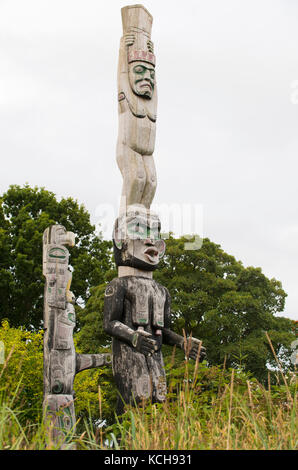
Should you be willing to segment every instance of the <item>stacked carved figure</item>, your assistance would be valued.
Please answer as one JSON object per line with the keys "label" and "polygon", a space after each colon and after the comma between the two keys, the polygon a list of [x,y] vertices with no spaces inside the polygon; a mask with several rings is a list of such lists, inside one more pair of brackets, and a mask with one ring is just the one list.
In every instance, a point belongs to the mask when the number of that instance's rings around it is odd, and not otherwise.
{"label": "stacked carved figure", "polygon": [[[118,268],[118,277],[111,281],[105,290],[104,319],[104,330],[112,336],[113,371],[119,394],[117,412],[122,413],[125,404],[141,402],[145,399],[150,399],[154,402],[163,402],[166,397],[166,379],[161,348],[163,343],[185,349],[185,339],[171,330],[171,299],[168,290],[153,279],[153,274],[165,252],[165,242],[161,238],[161,229],[159,217],[150,209],[155,193],[157,181],[153,155],[155,143],[157,96],[155,68],[156,62],[151,39],[152,16],[141,4],[122,8],[123,37],[120,42],[118,77],[119,129],[117,147],[117,162],[123,177],[123,185],[119,215],[114,225],[113,238],[115,262]],[[190,338],[188,344],[188,356],[194,360],[203,358],[206,352],[198,339]]]}
{"label": "stacked carved figure", "polygon": [[53,442],[61,443],[62,449],[65,445],[65,441],[75,429],[76,420],[75,416],[73,382],[76,374],[85,369],[102,366],[111,362],[110,354],[77,354],[74,347],[73,332],[76,324],[75,307],[75,298],[70,289],[72,275],[69,266],[69,252],[65,245],[73,246],[75,241],[75,233],[69,232],[61,225],[53,225],[45,230],[43,237],[43,273],[45,277],[44,306],[44,407],[46,420],[50,426]]}

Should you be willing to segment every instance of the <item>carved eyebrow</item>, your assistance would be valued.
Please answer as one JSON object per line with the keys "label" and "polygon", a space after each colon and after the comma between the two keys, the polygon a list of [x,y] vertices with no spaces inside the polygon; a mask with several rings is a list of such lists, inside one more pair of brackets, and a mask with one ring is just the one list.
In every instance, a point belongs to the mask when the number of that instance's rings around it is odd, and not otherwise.
{"label": "carved eyebrow", "polygon": [[[134,67],[134,71],[137,73],[140,73],[144,72],[144,70],[149,70],[151,72],[153,71],[155,74],[155,69],[151,67],[147,67],[144,65],[139,64]],[[136,69],[138,68],[142,68],[142,72],[140,71],[138,72]]]}

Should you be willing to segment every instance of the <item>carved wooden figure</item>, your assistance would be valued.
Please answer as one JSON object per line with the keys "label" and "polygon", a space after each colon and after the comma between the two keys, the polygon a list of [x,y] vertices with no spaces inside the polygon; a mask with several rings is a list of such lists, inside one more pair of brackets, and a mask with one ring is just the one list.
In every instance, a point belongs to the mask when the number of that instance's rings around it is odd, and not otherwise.
{"label": "carved wooden figure", "polygon": [[[117,412],[122,413],[125,403],[139,402],[150,397],[153,402],[164,402],[166,395],[166,381],[161,348],[162,344],[175,345],[184,349],[185,338],[171,331],[171,300],[168,290],[154,280],[152,275],[165,251],[165,243],[160,236],[160,222],[158,216],[150,211],[156,188],[156,174],[153,156],[155,142],[157,94],[155,72],[155,59],[151,38],[152,16],[142,5],[133,5],[122,8],[123,36],[120,43],[118,74],[119,126],[117,148],[117,161],[123,177],[122,197],[119,216],[115,223],[113,237],[115,262],[118,267],[118,277],[111,281],[105,290],[104,317],[104,330],[112,336],[113,372],[121,397],[118,402]],[[188,354],[191,359],[200,359],[206,355],[200,340],[190,337]]]}
{"label": "carved wooden figure", "polygon": [[155,193],[157,183],[155,166],[153,156],[155,143],[156,123],[157,94],[155,72],[155,57],[151,40],[152,16],[142,5],[134,5],[122,8],[123,37],[120,42],[118,69],[118,78],[119,126],[117,148],[117,162],[123,177],[122,201],[120,212],[125,212],[126,206],[138,203],[149,209]]}
{"label": "carved wooden figure", "polygon": [[68,432],[75,429],[75,416],[73,382],[76,373],[88,368],[101,366],[111,362],[110,354],[76,354],[73,339],[73,332],[76,322],[74,305],[76,300],[70,289],[72,276],[69,267],[69,252],[65,245],[74,246],[75,236],[72,232],[68,232],[62,225],[53,225],[45,230],[43,237],[43,273],[46,278],[44,296],[44,407],[46,420],[50,415],[52,427],[52,439],[56,442],[63,441]]}
{"label": "carved wooden figure", "polygon": [[[166,381],[163,360],[161,350],[162,343],[179,347],[184,349],[184,338],[171,330],[171,299],[167,289],[152,279],[152,275],[165,251],[165,243],[160,237],[160,223],[157,216],[140,205],[136,205],[127,207],[127,214],[120,217],[116,220],[113,237],[115,261],[118,267],[118,278],[113,279],[106,288],[104,308],[104,330],[113,337],[112,348],[114,377],[121,397],[118,401],[117,413],[121,413],[125,403],[139,402],[150,397],[153,402],[164,402],[166,395]],[[190,346],[189,356],[195,360],[200,350],[200,356],[204,358],[205,352],[198,339],[192,338]]]}

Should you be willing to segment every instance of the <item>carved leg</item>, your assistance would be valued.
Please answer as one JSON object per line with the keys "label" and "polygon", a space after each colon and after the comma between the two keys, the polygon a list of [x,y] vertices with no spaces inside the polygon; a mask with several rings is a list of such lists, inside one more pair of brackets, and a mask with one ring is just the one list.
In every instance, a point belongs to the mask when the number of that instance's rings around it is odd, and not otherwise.
{"label": "carved leg", "polygon": [[128,147],[127,145],[122,144],[118,144],[117,149],[117,162],[123,178],[122,198],[126,198],[126,206],[141,203],[143,193],[146,183],[146,172],[142,156]]}
{"label": "carved leg", "polygon": [[152,388],[150,375],[145,356],[142,354],[137,352],[130,346],[115,339],[113,341],[113,369],[115,381],[121,397],[118,402],[117,411],[120,414],[123,410],[123,402],[129,404],[139,403],[144,399],[150,398],[152,394]]}
{"label": "carved leg", "polygon": [[152,388],[152,402],[158,402],[160,403],[165,401],[166,397],[167,390],[166,385],[166,377],[164,367],[163,359],[162,355],[160,351],[159,351],[152,356],[146,358],[147,363],[150,373]]}
{"label": "carved leg", "polygon": [[146,208],[150,209],[150,207],[156,191],[157,183],[156,170],[153,155],[144,155],[143,158],[146,174],[147,175],[146,180],[146,184],[143,193],[142,197],[141,202]]}

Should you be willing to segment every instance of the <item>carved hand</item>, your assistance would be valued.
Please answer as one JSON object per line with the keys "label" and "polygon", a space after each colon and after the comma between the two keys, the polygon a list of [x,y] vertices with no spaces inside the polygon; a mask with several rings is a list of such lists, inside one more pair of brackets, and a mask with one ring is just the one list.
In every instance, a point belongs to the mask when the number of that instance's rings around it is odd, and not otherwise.
{"label": "carved hand", "polygon": [[157,349],[157,344],[155,340],[154,340],[150,337],[144,335],[137,331],[133,334],[132,344],[137,351],[147,356],[153,354]]}
{"label": "carved hand", "polygon": [[195,338],[188,338],[187,342],[191,341],[190,346],[188,342],[187,347],[188,352],[189,350],[188,357],[194,360],[196,360],[199,352],[200,352],[200,355],[199,360],[202,361],[206,355],[206,351],[205,347],[202,346],[202,342],[199,340]]}
{"label": "carved hand", "polygon": [[147,43],[148,51],[152,53],[154,53],[154,46],[152,41],[150,40],[148,40]]}
{"label": "carved hand", "polygon": [[133,44],[135,40],[135,35],[130,33],[129,33],[124,36],[125,45],[128,46],[134,45]]}

